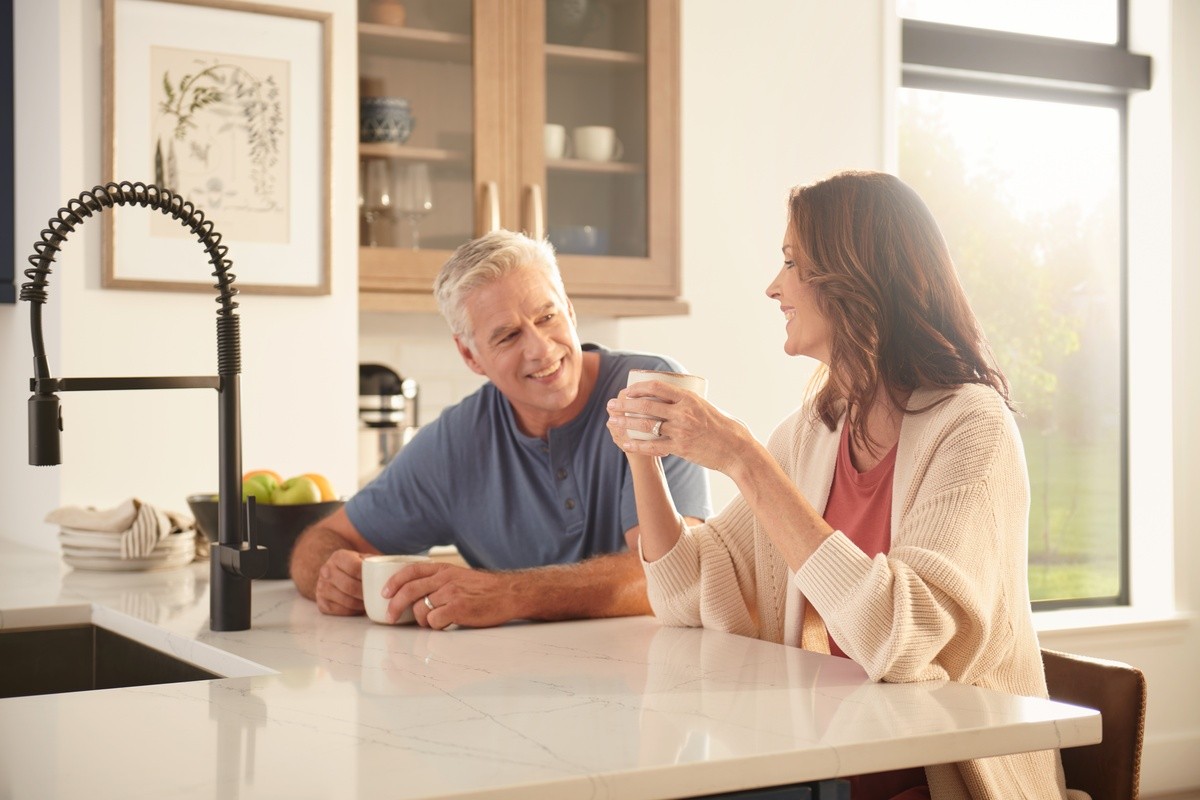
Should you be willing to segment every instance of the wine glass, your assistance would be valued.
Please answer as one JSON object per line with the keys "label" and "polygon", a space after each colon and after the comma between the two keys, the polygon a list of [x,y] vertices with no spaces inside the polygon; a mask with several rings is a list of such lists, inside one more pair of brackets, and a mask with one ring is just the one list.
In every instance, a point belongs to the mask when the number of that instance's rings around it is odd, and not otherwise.
{"label": "wine glass", "polygon": [[402,178],[398,183],[396,193],[396,209],[407,218],[411,227],[412,250],[420,250],[419,225],[424,216],[432,211],[433,204],[429,165],[423,162],[416,162],[408,165],[403,172]]}
{"label": "wine glass", "polygon": [[391,172],[389,162],[383,159],[370,159],[366,163],[362,189],[362,211],[366,226],[368,246],[374,247],[378,245],[375,233],[375,223],[381,219],[388,220],[392,219],[395,204],[391,184]]}

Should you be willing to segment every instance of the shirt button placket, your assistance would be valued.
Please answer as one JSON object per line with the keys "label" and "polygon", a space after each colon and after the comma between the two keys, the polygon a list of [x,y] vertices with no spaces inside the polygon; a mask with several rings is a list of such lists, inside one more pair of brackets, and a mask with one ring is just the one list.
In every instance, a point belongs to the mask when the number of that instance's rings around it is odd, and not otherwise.
{"label": "shirt button placket", "polygon": [[563,512],[563,520],[566,533],[571,536],[578,536],[583,534],[584,517],[580,492],[580,488],[572,478],[570,467],[571,461],[571,442],[560,439],[556,442],[553,433],[549,444],[552,473]]}

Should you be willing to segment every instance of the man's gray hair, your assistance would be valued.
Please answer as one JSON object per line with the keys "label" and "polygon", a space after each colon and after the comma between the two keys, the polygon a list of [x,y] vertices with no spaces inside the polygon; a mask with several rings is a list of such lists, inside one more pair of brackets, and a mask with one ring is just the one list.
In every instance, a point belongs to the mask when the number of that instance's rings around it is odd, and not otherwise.
{"label": "man's gray hair", "polygon": [[546,240],[536,240],[523,234],[505,230],[497,230],[461,245],[441,268],[434,282],[434,293],[440,311],[449,324],[453,334],[474,352],[475,345],[465,306],[466,299],[471,292],[523,267],[537,269],[544,273],[565,305],[567,301],[564,285],[556,260],[553,246]]}

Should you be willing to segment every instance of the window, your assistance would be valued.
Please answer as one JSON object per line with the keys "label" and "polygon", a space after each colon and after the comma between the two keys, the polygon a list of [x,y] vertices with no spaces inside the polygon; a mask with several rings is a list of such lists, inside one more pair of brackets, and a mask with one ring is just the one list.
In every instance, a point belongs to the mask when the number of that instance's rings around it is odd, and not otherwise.
{"label": "window", "polygon": [[926,199],[943,230],[963,282],[1001,368],[1010,379],[1025,448],[1031,484],[1029,563],[1031,597],[1037,607],[1128,604],[1128,530],[1124,298],[1124,148],[1127,92],[1149,86],[1149,60],[1125,49],[1124,3],[1069,0],[986,4],[988,15],[966,16],[984,5],[928,0],[900,0],[904,70],[898,103],[899,174]]}

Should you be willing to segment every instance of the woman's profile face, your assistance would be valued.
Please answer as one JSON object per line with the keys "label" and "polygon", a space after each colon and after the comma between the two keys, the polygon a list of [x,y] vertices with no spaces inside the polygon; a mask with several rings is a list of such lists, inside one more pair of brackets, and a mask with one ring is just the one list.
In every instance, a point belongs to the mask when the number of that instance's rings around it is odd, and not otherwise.
{"label": "woman's profile face", "polygon": [[816,290],[804,279],[810,272],[811,267],[804,252],[792,239],[789,230],[785,235],[782,249],[783,263],[781,270],[766,290],[768,297],[778,302],[785,321],[786,340],[783,347],[786,353],[793,356],[805,355],[828,365],[830,354],[829,324],[816,303]]}

